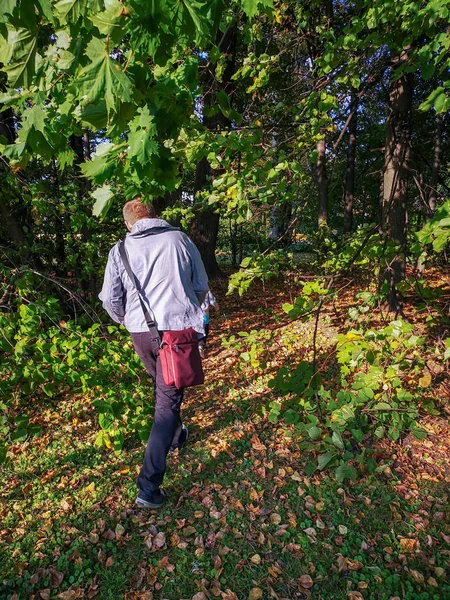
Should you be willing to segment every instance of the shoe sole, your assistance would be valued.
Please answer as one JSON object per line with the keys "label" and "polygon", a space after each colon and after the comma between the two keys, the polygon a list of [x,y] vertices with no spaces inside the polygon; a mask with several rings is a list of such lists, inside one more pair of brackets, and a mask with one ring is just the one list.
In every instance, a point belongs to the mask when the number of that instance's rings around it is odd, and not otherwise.
{"label": "shoe sole", "polygon": [[153,509],[158,509],[165,505],[165,500],[163,503],[159,504],[154,504],[149,502],[142,499],[136,499],[135,504],[140,507],[144,508]]}

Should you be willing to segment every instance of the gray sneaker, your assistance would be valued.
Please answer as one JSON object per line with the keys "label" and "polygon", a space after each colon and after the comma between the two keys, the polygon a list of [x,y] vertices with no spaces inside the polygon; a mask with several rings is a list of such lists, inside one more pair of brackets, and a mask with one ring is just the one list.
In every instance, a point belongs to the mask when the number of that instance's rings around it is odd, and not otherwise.
{"label": "gray sneaker", "polygon": [[167,497],[166,492],[160,488],[155,491],[151,493],[147,493],[140,491],[137,497],[135,502],[139,507],[143,508],[152,509],[156,509],[161,508],[166,501]]}

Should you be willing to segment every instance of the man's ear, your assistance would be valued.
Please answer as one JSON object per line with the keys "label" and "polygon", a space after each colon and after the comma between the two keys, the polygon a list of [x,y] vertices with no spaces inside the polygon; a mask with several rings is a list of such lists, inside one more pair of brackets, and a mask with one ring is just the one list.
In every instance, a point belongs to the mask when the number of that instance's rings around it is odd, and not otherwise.
{"label": "man's ear", "polygon": [[132,226],[129,225],[131,224],[127,223],[129,222],[125,220],[125,223],[126,227],[130,233],[132,230]]}

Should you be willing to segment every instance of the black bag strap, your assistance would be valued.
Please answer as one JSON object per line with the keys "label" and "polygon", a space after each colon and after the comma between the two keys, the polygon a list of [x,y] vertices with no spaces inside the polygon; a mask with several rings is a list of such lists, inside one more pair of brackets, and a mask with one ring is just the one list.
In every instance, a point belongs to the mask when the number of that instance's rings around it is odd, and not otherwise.
{"label": "black bag strap", "polygon": [[161,339],[155,323],[154,319],[151,315],[144,301],[144,297],[140,283],[138,279],[132,270],[127,254],[124,240],[122,240],[118,246],[121,258],[126,271],[132,283],[137,291],[146,322],[150,332],[155,339]]}

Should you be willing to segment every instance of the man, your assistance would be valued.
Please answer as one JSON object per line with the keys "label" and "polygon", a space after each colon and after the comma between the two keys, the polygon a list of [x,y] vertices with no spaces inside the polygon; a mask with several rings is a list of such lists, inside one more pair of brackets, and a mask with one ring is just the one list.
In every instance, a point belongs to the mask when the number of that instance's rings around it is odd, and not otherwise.
{"label": "man", "polygon": [[[154,320],[158,331],[192,329],[204,336],[203,317],[201,304],[208,291],[208,279],[198,250],[188,236],[157,217],[151,204],[144,205],[139,196],[124,205],[123,214],[128,233],[125,240],[125,247],[132,270],[140,285],[146,306]],[[170,449],[181,449],[187,441],[188,431],[181,421],[180,410],[184,390],[164,384],[158,352],[160,342],[149,331],[137,289],[126,272],[117,243],[110,251],[105,272],[103,287],[99,297],[107,311],[113,320],[124,325],[130,333],[136,352],[155,383],[155,409],[153,426],[148,440],[143,464],[137,482],[139,490],[136,502],[140,507],[159,508],[165,503],[165,494],[161,487],[166,468],[166,457]]]}

